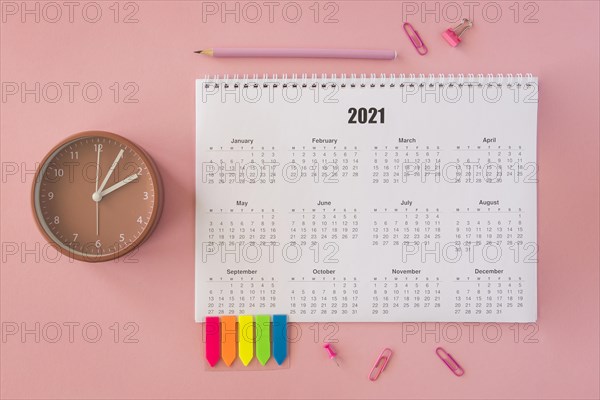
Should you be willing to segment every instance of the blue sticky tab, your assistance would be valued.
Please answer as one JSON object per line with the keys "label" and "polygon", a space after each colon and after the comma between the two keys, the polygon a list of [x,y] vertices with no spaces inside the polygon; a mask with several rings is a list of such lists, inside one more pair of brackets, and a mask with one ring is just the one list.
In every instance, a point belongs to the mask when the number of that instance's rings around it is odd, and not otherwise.
{"label": "blue sticky tab", "polygon": [[287,356],[287,315],[273,315],[272,322],[273,351],[273,357],[280,366],[283,363]]}

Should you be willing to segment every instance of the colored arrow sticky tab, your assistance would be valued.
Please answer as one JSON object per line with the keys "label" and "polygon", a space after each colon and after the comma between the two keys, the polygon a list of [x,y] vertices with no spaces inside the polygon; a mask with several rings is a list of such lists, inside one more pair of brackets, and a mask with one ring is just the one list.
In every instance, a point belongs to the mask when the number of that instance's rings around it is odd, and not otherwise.
{"label": "colored arrow sticky tab", "polygon": [[236,338],[236,316],[221,316],[221,356],[223,360],[227,366],[231,366],[237,355],[236,349],[237,345]]}
{"label": "colored arrow sticky tab", "polygon": [[238,340],[239,346],[238,351],[240,359],[245,366],[249,364],[253,357],[254,343],[254,336],[253,317],[251,316],[246,315],[238,317]]}
{"label": "colored arrow sticky tab", "polygon": [[207,315],[205,324],[206,340],[206,358],[212,368],[217,364],[220,356],[219,351],[220,336],[219,327],[219,317],[208,317]]}
{"label": "colored arrow sticky tab", "polygon": [[287,356],[287,315],[273,315],[273,322],[272,326],[273,334],[273,357],[280,366],[283,363]]}
{"label": "colored arrow sticky tab", "polygon": [[257,358],[262,365],[265,365],[268,361],[271,355],[271,342],[270,315],[258,315],[255,317],[256,321],[256,354]]}

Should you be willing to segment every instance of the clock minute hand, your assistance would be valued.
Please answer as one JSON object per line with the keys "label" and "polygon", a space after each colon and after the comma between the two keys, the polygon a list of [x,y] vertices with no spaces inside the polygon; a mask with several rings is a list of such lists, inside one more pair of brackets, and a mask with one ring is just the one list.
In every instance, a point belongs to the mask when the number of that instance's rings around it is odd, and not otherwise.
{"label": "clock minute hand", "polygon": [[96,193],[102,193],[102,192],[118,163],[122,157],[125,150],[121,149],[113,162],[106,175],[102,183],[99,188],[97,186]]}
{"label": "clock minute hand", "polygon": [[138,174],[133,174],[119,182],[100,192],[100,196],[102,197],[122,187],[138,178]]}

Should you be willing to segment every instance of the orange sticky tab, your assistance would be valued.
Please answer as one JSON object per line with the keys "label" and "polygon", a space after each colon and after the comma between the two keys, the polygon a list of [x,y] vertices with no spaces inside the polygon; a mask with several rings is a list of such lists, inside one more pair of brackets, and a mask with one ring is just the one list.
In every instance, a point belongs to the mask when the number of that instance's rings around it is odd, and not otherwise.
{"label": "orange sticky tab", "polygon": [[223,316],[220,318],[221,324],[221,356],[226,365],[231,366],[236,357],[236,351],[237,347],[236,338],[236,316]]}

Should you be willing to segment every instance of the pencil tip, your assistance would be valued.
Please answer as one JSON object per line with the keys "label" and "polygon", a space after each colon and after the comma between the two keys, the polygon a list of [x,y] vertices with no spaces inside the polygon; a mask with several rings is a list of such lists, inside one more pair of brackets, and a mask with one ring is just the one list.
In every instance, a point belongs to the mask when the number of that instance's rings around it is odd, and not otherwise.
{"label": "pencil tip", "polygon": [[194,52],[194,53],[199,54],[206,56],[212,56],[214,55],[214,51],[211,49],[206,49],[202,50],[199,50]]}

